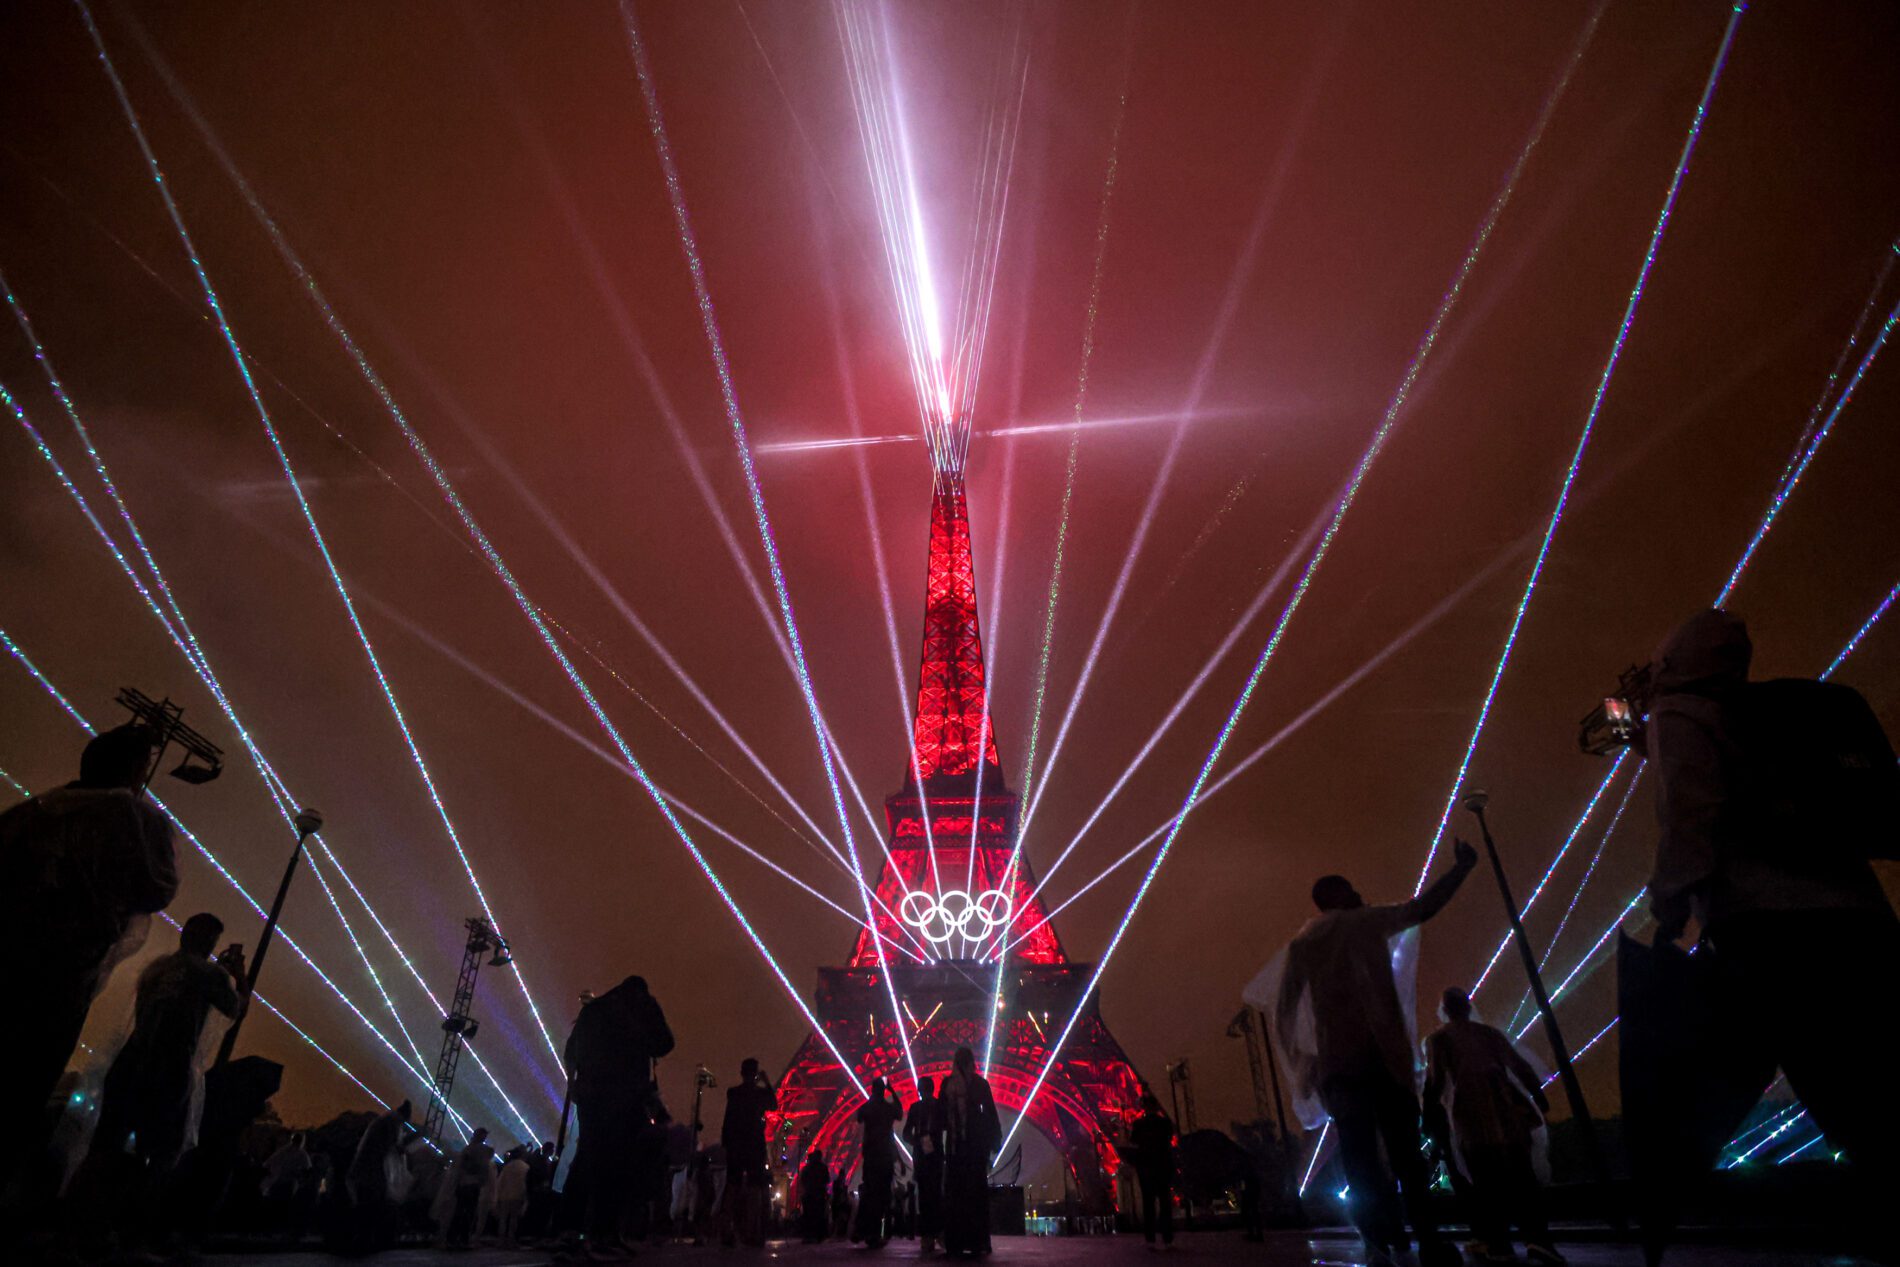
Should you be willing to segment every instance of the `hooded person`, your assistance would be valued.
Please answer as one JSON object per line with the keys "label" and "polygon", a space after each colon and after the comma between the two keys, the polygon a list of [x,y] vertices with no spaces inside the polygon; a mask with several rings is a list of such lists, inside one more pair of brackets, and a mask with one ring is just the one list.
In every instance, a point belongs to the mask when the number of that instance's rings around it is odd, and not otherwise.
{"label": "hooded person", "polygon": [[430,1209],[437,1229],[437,1248],[466,1249],[487,1224],[487,1215],[492,1208],[498,1179],[494,1147],[488,1143],[488,1129],[477,1127],[451,1165]]}
{"label": "hooded person", "polygon": [[1658,652],[1646,746],[1657,780],[1658,850],[1650,887],[1652,910],[1667,941],[1680,937],[1692,915],[1705,932],[1753,942],[1754,930],[1775,923],[1810,923],[1831,940],[1840,928],[1876,947],[1892,937],[1896,918],[1868,859],[1895,856],[1900,836],[1900,766],[1878,720],[1859,693],[1844,685],[1797,679],[1749,682],[1752,647],[1744,622],[1723,610],[1709,608],[1684,623]]}
{"label": "hooded person", "polygon": [[944,1225],[944,1250],[953,1255],[973,1256],[991,1251],[988,1178],[996,1155],[1003,1142],[1000,1120],[991,1085],[978,1073],[972,1048],[959,1046],[954,1053],[952,1072],[939,1084],[938,1095],[943,1105],[945,1166]]}
{"label": "hooded person", "polygon": [[[1312,898],[1319,912],[1246,988],[1243,996],[1270,1016],[1272,1037],[1288,1072],[1295,1109],[1307,1126],[1317,1128],[1330,1118],[1337,1131],[1342,1162],[1355,1198],[1352,1211],[1374,1261],[1388,1261],[1407,1248],[1406,1217],[1419,1241],[1424,1267],[1457,1261],[1457,1250],[1441,1237],[1428,1197],[1428,1179],[1422,1159],[1413,1012],[1415,960],[1410,932],[1445,908],[1476,864],[1476,851],[1462,839],[1454,843],[1454,866],[1409,902],[1369,906],[1344,876],[1323,876],[1313,885]],[[1403,1191],[1405,1214],[1401,1214],[1393,1170]]]}
{"label": "hooded person", "polygon": [[808,1244],[820,1243],[826,1239],[829,1223],[830,1174],[822,1153],[817,1149],[812,1149],[798,1173],[799,1229],[802,1241]]}
{"label": "hooded person", "polygon": [[404,1150],[415,1133],[411,1123],[413,1111],[410,1101],[406,1100],[378,1117],[363,1130],[345,1175],[345,1190],[349,1200],[350,1224],[347,1242],[358,1253],[377,1249],[393,1237],[396,1200],[391,1183],[391,1171],[403,1166]]}
{"label": "hooded person", "polygon": [[30,949],[30,967],[16,975],[14,1013],[23,1020],[0,1048],[0,1153],[0,1187],[23,1158],[37,1157],[51,1124],[46,1111],[50,1096],[76,1046],[91,1004],[111,967],[142,945],[150,915],[167,907],[179,885],[170,821],[138,793],[151,766],[155,744],[150,729],[128,724],[93,737],[82,752],[79,780],[31,798],[0,813],[0,919],[18,944]]}
{"label": "hooded person", "polygon": [[1133,1162],[1141,1190],[1141,1221],[1144,1240],[1151,1249],[1155,1246],[1158,1233],[1163,1246],[1173,1244],[1173,1191],[1176,1167],[1175,1124],[1165,1113],[1158,1098],[1151,1093],[1144,1093],[1141,1098],[1142,1111],[1130,1128],[1129,1137]]}
{"label": "hooded person", "polygon": [[501,1168],[496,1182],[494,1208],[498,1241],[511,1246],[518,1243],[521,1222],[527,1206],[531,1150],[525,1145],[511,1150]]}
{"label": "hooded person", "polygon": [[1535,1160],[1537,1139],[1549,1107],[1536,1070],[1502,1031],[1474,1019],[1470,998],[1464,990],[1451,986],[1442,995],[1441,1011],[1446,1023],[1426,1040],[1427,1074],[1424,1092],[1427,1123],[1437,1122],[1435,1134],[1448,1135],[1448,1153],[1464,1179],[1471,1207],[1470,1224],[1479,1246],[1474,1255],[1486,1262],[1515,1262],[1509,1236],[1513,1222],[1524,1237],[1529,1261],[1548,1267],[1560,1267],[1565,1261],[1551,1242]]}
{"label": "hooded person", "polygon": [[565,1049],[565,1062],[580,1130],[572,1172],[585,1182],[585,1228],[591,1251],[611,1252],[621,1237],[633,1189],[637,1142],[653,1087],[653,1061],[673,1051],[674,1040],[661,1009],[641,976],[629,976],[620,984],[583,1005]]}
{"label": "hooded person", "polygon": [[[1657,851],[1649,892],[1658,927],[1654,951],[1627,942],[1619,948],[1626,1027],[1622,1049],[1626,1118],[1640,1138],[1648,1115],[1660,1135],[1644,1152],[1654,1163],[1673,1156],[1678,1174],[1648,1176],[1665,1184],[1705,1171],[1779,1067],[1826,1138],[1882,1189],[1900,1176],[1890,1143],[1900,1125],[1900,1100],[1885,1091],[1892,1054],[1886,1009],[1868,1005],[1867,984],[1900,977],[1900,924],[1869,859],[1894,857],[1900,844],[1900,770],[1891,744],[1864,698],[1844,684],[1798,679],[1749,681],[1752,646],[1745,624],[1729,612],[1711,608],[1693,615],[1658,651],[1644,744],[1656,779]],[[1694,919],[1703,949],[1692,960],[1673,947]],[[1696,1056],[1663,1030],[1681,1028],[1694,1014]]]}

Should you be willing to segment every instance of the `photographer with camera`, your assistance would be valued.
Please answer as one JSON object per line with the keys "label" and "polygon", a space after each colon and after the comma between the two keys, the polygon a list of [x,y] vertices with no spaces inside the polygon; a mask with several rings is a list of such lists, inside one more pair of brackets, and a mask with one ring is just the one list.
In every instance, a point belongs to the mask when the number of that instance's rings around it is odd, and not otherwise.
{"label": "photographer with camera", "polygon": [[1753,648],[1742,620],[1712,608],[1694,616],[1675,632],[1659,653],[1645,743],[1658,782],[1656,804],[1660,834],[1650,890],[1659,946],[1682,938],[1692,918],[1698,927],[1726,1043],[1739,1087],[1765,1087],[1778,1064],[1818,1127],[1859,1166],[1896,1178],[1891,1141],[1900,1125],[1900,1100],[1884,1089],[1892,1059],[1889,1009],[1875,995],[1900,979],[1900,925],[1869,860],[1895,857],[1900,840],[1900,772],[1893,747],[1863,697],[1844,685],[1803,679],[1747,680]]}
{"label": "photographer with camera", "polygon": [[727,1156],[727,1179],[721,1206],[722,1239],[728,1247],[738,1240],[753,1247],[764,1243],[764,1223],[770,1179],[765,1135],[767,1114],[777,1109],[777,1093],[756,1059],[748,1058],[742,1062],[738,1084],[728,1089],[726,1109],[720,1137]]}

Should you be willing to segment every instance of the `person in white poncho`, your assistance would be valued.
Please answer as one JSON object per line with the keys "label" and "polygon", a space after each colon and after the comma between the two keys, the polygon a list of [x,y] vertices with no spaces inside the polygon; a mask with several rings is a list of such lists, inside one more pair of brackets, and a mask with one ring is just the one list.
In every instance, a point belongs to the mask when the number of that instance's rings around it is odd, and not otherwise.
{"label": "person in white poncho", "polygon": [[[1375,1263],[1408,1249],[1407,1215],[1425,1267],[1458,1262],[1457,1251],[1440,1234],[1427,1199],[1428,1178],[1422,1156],[1413,1005],[1415,962],[1404,935],[1443,910],[1476,864],[1475,850],[1458,840],[1452,868],[1410,902],[1369,906],[1344,876],[1328,875],[1315,882],[1311,895],[1319,912],[1244,991],[1247,1000],[1268,1013],[1276,1049],[1289,1073],[1296,1112],[1310,1129],[1332,1120],[1349,1186],[1350,1208]],[[1394,1187],[1394,1170],[1404,1195],[1404,1214]]]}
{"label": "person in white poncho", "polygon": [[1502,1031],[1473,1019],[1471,1000],[1463,989],[1446,988],[1440,1007],[1447,1023],[1427,1038],[1426,1116],[1435,1136],[1448,1141],[1452,1158],[1469,1185],[1470,1223],[1480,1247],[1476,1253],[1486,1262],[1516,1261],[1509,1239],[1513,1222],[1522,1234],[1530,1261],[1545,1267],[1560,1267],[1565,1261],[1551,1242],[1535,1160],[1538,1137],[1549,1108],[1539,1074]]}
{"label": "person in white poncho", "polygon": [[[178,950],[149,963],[139,975],[133,1029],[105,1077],[101,1118],[91,1146],[95,1156],[124,1152],[129,1140],[146,1166],[159,1173],[167,1171],[194,1142],[202,1108],[207,1049],[215,1051],[215,1039],[207,1045],[207,1028],[213,1011],[228,1020],[240,1010],[237,983],[243,972],[243,960],[234,948],[215,961],[211,957],[224,926],[216,916],[200,912],[182,925]],[[221,1037],[223,1024],[213,1032]]]}

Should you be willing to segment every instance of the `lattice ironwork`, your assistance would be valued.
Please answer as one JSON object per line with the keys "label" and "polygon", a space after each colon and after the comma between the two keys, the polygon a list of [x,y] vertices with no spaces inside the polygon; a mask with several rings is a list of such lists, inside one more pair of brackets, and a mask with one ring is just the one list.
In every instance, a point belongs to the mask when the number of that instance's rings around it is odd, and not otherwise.
{"label": "lattice ironwork", "polygon": [[982,762],[986,779],[1000,774],[995,742],[988,721],[985,668],[980,637],[966,495],[960,475],[939,474],[932,500],[923,643],[913,740],[912,781],[971,775]]}
{"label": "lattice ironwork", "polygon": [[[915,942],[914,930],[905,930],[896,919],[906,893],[957,889],[974,894],[999,887],[1010,896],[1009,913],[1002,924],[977,943],[958,939],[939,951],[951,957],[989,957],[1003,945],[1015,943],[1013,957],[1029,963],[1062,963],[1066,957],[1041,895],[1034,895],[1036,877],[1026,857],[1018,857],[1012,873],[1009,864],[1016,836],[1017,800],[1013,793],[984,787],[980,808],[975,798],[922,797],[903,792],[886,799],[890,855],[875,889],[882,905],[874,909],[880,933],[894,942]],[[879,959],[868,928],[861,931],[849,961],[852,967],[875,967]]]}
{"label": "lattice ironwork", "polygon": [[[892,958],[889,967],[917,1071],[926,1078],[947,1075],[958,1046],[991,1052],[987,1074],[1001,1109],[1012,1116],[1022,1109],[1039,1075],[1049,1069],[1027,1117],[1062,1153],[1084,1205],[1102,1212],[1115,1208],[1121,1143],[1145,1086],[1084,992],[1091,975],[1088,966],[1070,963],[1040,898],[1026,857],[1010,868],[1018,831],[1018,800],[1004,783],[988,721],[966,502],[960,478],[940,474],[933,496],[924,641],[913,752],[904,790],[886,799],[889,856],[876,887],[884,907],[900,913],[907,893],[942,898],[951,890],[970,896],[995,888],[1009,894],[1009,910],[988,937],[952,940],[935,947],[940,960],[920,966]],[[856,1164],[855,1111],[863,1103],[850,1075],[864,1083],[883,1075],[908,1102],[916,1092],[870,930],[862,930],[845,967],[822,969],[814,1007],[824,1033],[808,1035],[780,1082],[780,1113],[771,1125],[777,1160],[788,1175],[815,1146],[832,1166]],[[1049,1044],[1078,1003],[1083,1013],[1053,1068]],[[989,956],[1008,945],[994,1042],[988,1040],[998,970]],[[879,932],[916,945],[896,916],[879,911]],[[850,1064],[849,1074],[832,1054],[832,1045]]]}

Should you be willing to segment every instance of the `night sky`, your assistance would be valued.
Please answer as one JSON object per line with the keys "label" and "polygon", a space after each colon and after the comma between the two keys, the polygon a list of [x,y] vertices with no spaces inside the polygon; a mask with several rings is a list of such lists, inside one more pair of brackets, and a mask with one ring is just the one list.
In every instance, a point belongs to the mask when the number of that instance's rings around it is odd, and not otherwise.
{"label": "night sky", "polygon": [[[677,1113],[703,1060],[728,1085],[740,1057],[778,1072],[807,1026],[641,789],[574,738],[601,734],[307,300],[140,48],[146,31],[339,310],[533,598],[653,704],[578,661],[659,783],[849,908],[850,881],[637,631],[631,610],[828,833],[836,818],[794,676],[787,669],[662,412],[673,411],[750,568],[768,589],[764,558],[618,12],[612,3],[102,6],[102,30],[515,957],[559,1040],[581,989],[647,976],[680,1044],[662,1088]],[[998,55],[1019,31],[1029,58],[977,430],[1072,418],[1110,142],[1122,117],[1085,416],[1163,419],[1082,433],[1038,763],[1067,707],[1177,426],[1188,428],[1026,849],[1047,869],[1317,515],[1337,497],[1589,15],[1589,5],[895,4],[890,7],[932,232],[958,234]],[[1218,776],[1452,597],[1462,596],[1191,818],[1102,982],[1103,1012],[1142,1073],[1159,1086],[1168,1060],[1189,1056],[1203,1125],[1253,1116],[1240,1044],[1222,1035],[1248,977],[1299,928],[1313,877],[1342,870],[1374,901],[1408,895],[1552,508],[1730,8],[1613,0],[1399,424],[1240,722]],[[1474,767],[1520,895],[1547,864],[1605,767],[1576,749],[1576,721],[1634,660],[1709,601],[1750,535],[1900,227],[1900,15],[1891,5],[1759,3],[1742,20],[1727,68]],[[479,909],[414,770],[75,11],[57,0],[9,5],[0,20],[0,259],[240,713],[419,968],[446,999],[460,952],[460,920]],[[640,3],[639,19],[753,445],[917,432],[917,417],[832,8],[820,3]],[[757,453],[757,465],[819,700],[874,809],[902,783],[918,646],[930,473],[921,444]],[[0,624],[96,720],[123,684],[178,700],[231,755],[207,787],[161,780],[164,795],[260,899],[290,843],[235,737],[18,427],[0,438]],[[1751,624],[1760,676],[1817,673],[1900,578],[1900,368],[1877,359],[1731,603]],[[1070,433],[976,437],[969,484],[997,740],[1013,781],[1030,729]],[[1284,588],[1050,884],[1059,901],[1163,822],[1179,805],[1284,602]],[[705,854],[808,998],[818,965],[842,963],[852,927],[775,874],[696,826]],[[274,950],[262,990],[382,1096],[427,1096],[290,952]],[[539,1131],[551,1137],[561,1092],[513,983],[485,970],[478,1047]],[[0,664],[0,767],[37,791],[73,776],[79,733],[13,661]],[[1639,792],[1552,960],[1566,972],[1646,877],[1655,834]],[[1421,994],[1471,980],[1504,926],[1482,873],[1424,937]],[[367,1099],[270,1017],[254,1018],[243,1044],[288,1065],[279,1110],[313,1122]],[[386,1028],[387,1014],[318,887],[306,872],[283,926]],[[28,348],[9,320],[0,374],[103,514],[110,512]],[[1108,941],[1149,855],[1102,882],[1057,920],[1072,958],[1091,961]],[[1900,627],[1880,625],[1841,670],[1899,726]],[[437,1017],[363,920],[372,960],[431,1063]],[[255,942],[235,894],[194,853],[174,910],[218,912]],[[1574,1043],[1607,1022],[1614,999],[1605,970],[1558,1007]],[[1597,842],[1588,831],[1529,922],[1543,943]],[[1613,1043],[1580,1067],[1599,1109],[1614,1107]],[[465,1062],[457,1107],[513,1138]],[[900,689],[872,530],[881,536],[905,680]],[[1480,1009],[1508,1010],[1522,975],[1507,961]],[[126,1008],[110,991],[87,1032],[96,1042]]]}

